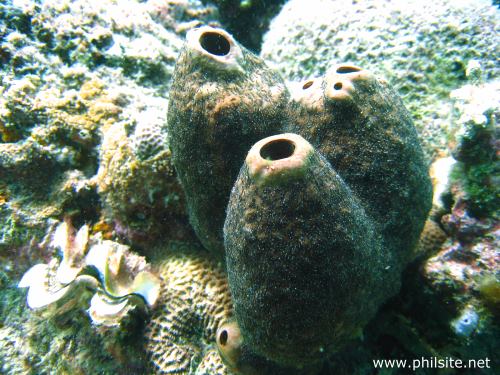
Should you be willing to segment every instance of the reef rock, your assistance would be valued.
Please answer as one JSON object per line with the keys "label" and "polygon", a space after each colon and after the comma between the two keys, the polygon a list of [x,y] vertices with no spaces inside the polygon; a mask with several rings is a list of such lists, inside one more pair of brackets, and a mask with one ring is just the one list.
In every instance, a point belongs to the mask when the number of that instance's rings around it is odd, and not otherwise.
{"label": "reef rock", "polygon": [[108,241],[123,233],[136,250],[137,237],[150,241],[141,250],[150,249],[153,238],[169,236],[176,238],[192,236],[186,217],[182,195],[170,162],[168,144],[151,139],[150,135],[166,140],[166,131],[161,125],[165,123],[169,85],[175,62],[186,31],[202,22],[214,22],[214,7],[204,7],[199,1],[151,1],[7,0],[0,2],[0,266],[1,288],[0,324],[2,328],[0,348],[0,373],[141,373],[130,361],[138,364],[143,358],[135,353],[125,359],[118,348],[122,339],[134,330],[121,327],[119,338],[112,334],[100,338],[85,311],[72,311],[50,320],[35,317],[25,305],[25,298],[16,287],[23,273],[36,263],[48,263],[53,254],[47,250],[48,233],[64,217],[69,216],[78,227],[87,224],[91,237],[101,232]]}
{"label": "reef rock", "polygon": [[375,0],[291,0],[285,4],[278,16],[273,20],[263,42],[261,56],[280,71],[287,80],[304,80],[324,74],[332,62],[347,62],[359,65],[387,79],[400,95],[411,113],[427,155],[431,156],[446,149],[449,130],[449,93],[463,84],[468,63],[472,59],[480,61],[484,77],[488,80],[499,76],[500,71],[496,56],[498,56],[500,12],[490,0],[465,0],[457,1],[437,0],[385,1]]}

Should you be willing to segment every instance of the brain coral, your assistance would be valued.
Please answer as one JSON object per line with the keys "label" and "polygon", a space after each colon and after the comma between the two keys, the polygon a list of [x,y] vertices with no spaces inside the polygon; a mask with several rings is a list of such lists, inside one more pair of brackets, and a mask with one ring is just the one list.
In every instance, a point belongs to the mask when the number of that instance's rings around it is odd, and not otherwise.
{"label": "brain coral", "polygon": [[158,272],[163,281],[163,285],[160,294],[158,305],[147,328],[146,339],[146,349],[157,374],[180,374],[185,375],[192,374],[198,367],[197,373],[204,374],[224,375],[226,370],[219,357],[213,351],[215,347],[215,335],[220,325],[232,317],[232,305],[225,273],[221,264],[215,261],[205,253],[194,252],[177,252],[165,258],[158,266]]}
{"label": "brain coral", "polygon": [[136,125],[134,133],[132,137],[131,145],[133,152],[139,160],[146,160],[152,158],[164,150],[168,150],[166,136],[166,132],[163,131],[159,123],[155,121],[151,121],[150,119],[144,119]]}
{"label": "brain coral", "polygon": [[323,74],[332,62],[352,62],[387,78],[399,93],[412,114],[426,153],[431,156],[437,147],[444,150],[449,123],[449,93],[463,84],[467,62],[472,59],[479,60],[486,79],[498,77],[500,70],[497,60],[499,53],[500,39],[499,35],[500,13],[488,0],[412,0],[408,1],[372,0],[291,0],[283,8],[278,16],[272,21],[269,31],[264,37],[261,56],[274,65],[289,79],[305,79]]}
{"label": "brain coral", "polygon": [[[170,174],[168,162],[145,162],[126,178],[127,171],[132,169],[131,157],[119,151],[114,159],[112,178],[116,178],[117,184],[106,184],[110,189],[102,189],[99,196],[90,180],[98,168],[110,160],[98,160],[102,141],[110,135],[103,134],[110,123],[119,123],[113,130],[125,126],[133,129],[137,116],[146,118],[144,112],[160,107],[163,114],[167,105],[169,83],[178,51],[182,44],[181,37],[194,19],[213,20],[214,12],[198,2],[177,1],[95,0],[33,0],[19,1],[7,0],[0,3],[0,163],[0,195],[9,197],[8,202],[0,208],[0,246],[16,247],[29,242],[32,238],[41,239],[51,220],[70,212],[85,221],[95,221],[101,214],[99,200],[103,202],[110,221],[118,221],[126,227],[144,231],[151,227],[151,213],[164,197],[169,211],[179,214],[174,185],[172,194],[161,194],[163,186],[153,189],[147,178],[157,179],[155,172]],[[153,156],[143,142],[132,142],[137,147],[140,158]],[[71,174],[80,178],[65,178]],[[139,222],[145,215],[144,226]]]}

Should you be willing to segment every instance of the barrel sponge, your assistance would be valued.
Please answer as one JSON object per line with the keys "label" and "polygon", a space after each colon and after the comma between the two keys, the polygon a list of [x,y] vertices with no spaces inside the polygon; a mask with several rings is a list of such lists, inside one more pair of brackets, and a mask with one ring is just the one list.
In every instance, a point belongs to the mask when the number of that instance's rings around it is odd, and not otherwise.
{"label": "barrel sponge", "polygon": [[210,27],[203,27],[189,31],[185,45],[178,59],[172,83],[167,121],[169,141],[174,164],[185,192],[191,224],[204,246],[215,253],[224,254],[222,231],[229,194],[248,150],[257,141],[266,136],[277,133],[285,117],[285,107],[288,101],[288,93],[280,76],[268,68],[262,60],[237,44],[233,37],[223,30]]}
{"label": "barrel sponge", "polygon": [[399,255],[399,269],[406,264],[417,241],[431,205],[432,187],[428,174],[428,168],[410,116],[399,97],[385,82],[360,67],[349,64],[333,65],[323,77],[305,81],[292,90],[292,118],[285,130],[303,135],[323,155],[360,200],[367,213],[375,223],[384,240],[384,245]]}
{"label": "barrel sponge", "polygon": [[146,329],[146,350],[156,374],[192,374],[191,370],[199,367],[205,369],[219,369],[210,374],[217,375],[226,375],[226,369],[220,358],[217,359],[217,352],[209,354],[215,350],[216,332],[221,324],[232,317],[232,304],[227,283],[227,278],[221,264],[215,261],[205,252],[184,251],[167,256],[158,266],[158,272],[163,282],[157,307],[154,312]]}
{"label": "barrel sponge", "polygon": [[380,304],[397,290],[398,282],[393,272],[386,272],[393,262],[392,255],[383,247],[375,225],[351,189],[323,157],[303,138],[294,134],[283,134],[262,139],[252,147],[241,170],[230,198],[224,230],[228,277],[237,320],[244,342],[258,354],[283,366],[305,367],[315,364],[340,347],[343,342],[357,334],[359,330],[374,314]]}

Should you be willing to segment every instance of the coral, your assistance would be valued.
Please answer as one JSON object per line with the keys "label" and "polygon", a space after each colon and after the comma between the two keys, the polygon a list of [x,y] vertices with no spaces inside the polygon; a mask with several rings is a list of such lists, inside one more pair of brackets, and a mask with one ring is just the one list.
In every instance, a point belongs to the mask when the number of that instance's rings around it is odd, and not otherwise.
{"label": "coral", "polygon": [[182,34],[186,31],[192,28],[197,27],[203,24],[209,24],[213,26],[219,25],[217,17],[217,10],[212,6],[208,6],[197,0],[149,0],[147,3],[148,12],[152,19],[160,24],[168,30],[174,30],[178,33]]}
{"label": "coral", "polygon": [[215,349],[211,349],[206,353],[200,363],[196,369],[195,375],[229,375],[228,369],[221,360],[219,353]]}
{"label": "coral", "polygon": [[[498,232],[496,221],[492,219],[476,219],[468,214],[468,202],[464,198],[463,191],[455,189],[454,197],[455,201],[451,213],[444,215],[441,220],[442,225],[451,236],[451,241],[444,244],[437,253],[425,263],[425,276],[440,288],[446,285],[457,290],[468,290],[467,294],[472,290],[477,290],[483,279],[489,275],[493,277],[496,273],[497,254],[495,249],[498,245]],[[463,299],[459,294],[457,298]]]}
{"label": "coral", "polygon": [[413,0],[404,2],[365,0],[356,1],[344,0],[293,0],[288,2],[272,22],[263,42],[261,56],[278,68],[285,78],[293,80],[302,80],[324,74],[332,62],[349,62],[362,66],[387,79],[401,96],[412,115],[426,154],[432,156],[447,149],[447,135],[450,131],[449,111],[451,91],[463,85],[469,60],[479,61],[484,81],[498,77],[500,70],[495,58],[498,54],[499,36],[498,30],[499,12],[488,0],[467,0],[456,2],[444,0]]}
{"label": "coral", "polygon": [[252,144],[263,137],[275,133],[285,119],[284,106],[289,96],[280,77],[265,66],[264,62],[237,44],[225,30],[203,27],[188,32],[186,44],[178,59],[171,89],[168,116],[168,129],[173,161],[185,192],[191,223],[198,237],[205,247],[216,253],[223,254],[222,229],[228,197],[245,155]]}
{"label": "coral", "polygon": [[[0,70],[1,91],[0,104],[0,179],[9,182],[10,200],[1,215],[3,228],[15,222],[27,229],[23,236],[38,242],[48,227],[46,222],[80,210],[77,220],[90,223],[104,216],[108,221],[139,232],[143,238],[162,221],[175,222],[173,232],[190,232],[182,213],[182,201],[174,176],[156,190],[149,181],[160,182],[164,173],[173,175],[168,159],[161,162],[145,161],[128,180],[122,178],[114,187],[115,196],[109,189],[96,194],[96,180],[89,181],[104,162],[101,143],[109,128],[125,128],[131,149],[142,143],[134,137],[135,127],[140,132],[142,121],[151,120],[154,128],[163,123],[166,112],[169,83],[175,60],[182,42],[181,37],[198,16],[208,21],[214,19],[214,11],[196,2],[168,2],[127,0],[118,4],[112,1],[87,1],[73,0],[36,2],[29,1],[1,3],[0,59],[2,63]],[[72,178],[65,182],[60,179],[82,172],[80,184],[88,187],[85,191],[59,188],[71,184]],[[135,160],[128,157],[115,161],[120,174],[112,177],[124,177],[126,169],[132,169]],[[10,249],[21,243],[16,232],[6,238],[5,246]],[[138,202],[128,205],[127,194]],[[167,206],[162,215],[150,215]],[[45,199],[33,199],[31,194],[41,195]],[[148,161],[159,155],[148,153]],[[142,215],[149,217],[141,227]],[[100,199],[106,215],[101,215]],[[160,137],[166,138],[165,130]],[[182,219],[176,221],[177,213]]]}
{"label": "coral", "polygon": [[[494,354],[498,349],[497,337],[500,330],[497,322],[498,306],[494,301],[494,285],[498,283],[498,250],[499,246],[498,223],[494,218],[475,218],[469,214],[470,202],[467,198],[459,182],[453,180],[450,185],[450,191],[452,206],[447,209],[452,211],[440,216],[439,222],[449,237],[433,255],[406,275],[402,293],[393,304],[392,309],[406,316],[409,321],[407,325],[412,327],[419,339],[430,347],[432,351],[441,356],[455,355],[463,359],[494,358]],[[488,296],[488,286],[492,286],[492,294]],[[474,370],[466,372],[472,374]]]}
{"label": "coral", "polygon": [[221,264],[204,252],[190,250],[182,252],[176,251],[167,256],[158,266],[158,273],[162,279],[162,286],[158,303],[158,307],[154,311],[146,330],[146,349],[153,365],[155,373],[162,374],[203,374],[211,369],[209,373],[215,375],[224,375],[226,371],[220,360],[213,352],[216,332],[220,326],[232,317],[232,305],[225,273]]}
{"label": "coral", "polygon": [[[108,224],[102,236],[113,241],[122,233],[140,232],[142,247],[136,246],[133,238],[126,238],[135,250],[152,249],[153,243],[145,238],[183,238],[192,236],[184,211],[182,195],[166,150],[155,149],[137,164],[135,155],[136,137],[145,121],[150,121],[156,132],[165,119],[170,79],[183,36],[198,17],[208,21],[214,18],[214,11],[197,2],[171,1],[166,16],[164,2],[122,1],[15,1],[7,0],[0,4],[0,233],[0,257],[2,269],[17,286],[24,270],[35,264],[48,264],[52,258],[62,259],[46,235],[62,217],[70,217],[76,227],[93,226],[99,221]],[[127,357],[128,350],[119,348],[131,331],[140,332],[139,327],[126,327],[127,318],[101,338],[95,330],[104,330],[103,325],[93,325],[85,310],[95,289],[87,293],[87,283],[76,285],[65,297],[38,311],[16,308],[25,304],[20,295],[21,289],[13,294],[1,294],[6,306],[0,311],[3,333],[12,334],[12,341],[21,336],[22,353],[13,353],[8,340],[2,341],[0,360],[8,373],[21,366],[21,373],[141,373],[135,366],[144,358],[139,355]],[[101,143],[110,137],[110,129],[123,131],[128,156],[115,159],[113,178],[122,177],[113,185],[114,191],[99,191],[101,181],[95,175],[113,150],[104,150]],[[72,308],[43,321],[38,315],[63,306]],[[74,303],[79,291],[86,304]],[[126,316],[137,316],[141,309],[134,308]],[[123,249],[110,243],[102,241],[106,248]],[[141,341],[137,338],[126,347],[137,347]],[[100,300],[94,300],[93,308],[101,308]],[[58,266],[53,262],[51,270],[57,272]],[[94,232],[89,239],[98,239]],[[161,137],[167,138],[164,128]]]}
{"label": "coral", "polygon": [[460,181],[467,196],[470,201],[469,209],[470,213],[477,217],[495,216],[500,208],[500,191],[498,177],[500,170],[500,163],[498,159],[499,146],[498,139],[498,122],[500,118],[500,106],[494,98],[500,93],[500,83],[496,81],[485,84],[479,82],[471,83],[451,92],[454,105],[453,131],[450,135],[450,148],[453,156],[458,162],[453,175],[455,180]]}
{"label": "coral", "polygon": [[425,223],[418,242],[414,250],[415,256],[421,257],[422,256],[428,256],[432,255],[439,250],[447,238],[446,234],[443,230],[438,223],[431,218],[428,218]]}
{"label": "coral", "polygon": [[124,235],[129,241],[139,246],[145,251],[155,242],[167,237],[178,240],[192,237],[187,221],[184,194],[177,180],[175,171],[172,164],[170,149],[165,141],[165,134],[161,132],[158,118],[145,114],[142,122],[138,123],[133,134],[128,135],[124,124],[115,124],[103,130],[103,141],[100,149],[101,161],[95,180],[104,206],[104,217],[109,221],[115,221],[122,227],[126,227],[129,234]]}
{"label": "coral", "polygon": [[33,20],[33,31],[42,44],[42,50],[50,49],[66,64],[78,63],[93,68],[98,66],[119,67],[124,75],[142,83],[166,81],[172,73],[173,61],[180,45],[180,40],[172,30],[168,30],[152,20],[150,13],[153,9],[148,5],[129,0],[123,1],[118,5],[112,1],[92,2],[65,0],[67,1],[45,1]]}
{"label": "coral", "polygon": [[425,222],[417,244],[414,249],[414,257],[422,260],[430,257],[440,250],[442,246],[449,237],[443,228],[441,222],[442,216],[450,212],[451,204],[451,197],[452,175],[458,162],[452,157],[447,157],[441,157],[435,160],[431,165],[429,169],[429,174],[432,182],[433,192],[432,207],[429,216]]}
{"label": "coral", "polygon": [[485,302],[486,305],[490,307],[493,311],[500,312],[500,279],[493,275],[487,275],[480,278],[478,282],[477,288],[480,294],[481,299]]}
{"label": "coral", "polygon": [[137,124],[133,135],[132,146],[133,152],[140,161],[146,160],[154,156],[167,149],[166,134],[162,130],[160,124],[151,120],[146,118],[141,123]]}
{"label": "coral", "polygon": [[[97,373],[107,374],[132,372],[137,374],[144,373],[140,363],[140,349],[133,342],[124,347],[125,340],[138,339],[129,333],[124,332],[118,335],[114,332],[107,332],[103,335],[96,331],[95,327],[90,323],[87,315],[81,310],[75,309],[64,312],[56,317],[48,318],[43,314],[35,313],[26,307],[24,302],[25,296],[17,286],[12,284],[7,278],[12,278],[1,272],[0,305],[0,372],[15,375],[41,373],[76,374]],[[111,345],[118,347],[129,355],[126,359],[116,356],[108,349]]]}
{"label": "coral", "polygon": [[[77,205],[83,210],[79,214],[91,221],[97,208],[94,186],[86,180],[96,171],[97,157],[93,150],[99,140],[98,125],[115,121],[120,111],[116,105],[107,95],[100,80],[88,80],[82,84],[78,91],[73,90],[63,91],[51,86],[50,81],[43,85],[38,81],[26,101],[16,102],[15,92],[9,92],[5,97],[5,105],[11,109],[3,112],[3,120],[7,124],[23,125],[23,136],[14,142],[0,143],[0,175],[11,193],[8,205],[12,210],[11,220],[16,220],[21,225],[29,228],[31,223],[37,224],[24,234],[40,239],[39,233],[47,230],[47,220],[56,218],[65,211],[69,214]],[[20,121],[24,113],[32,113],[34,117]],[[11,241],[6,242],[5,246],[15,246],[15,236]]]}

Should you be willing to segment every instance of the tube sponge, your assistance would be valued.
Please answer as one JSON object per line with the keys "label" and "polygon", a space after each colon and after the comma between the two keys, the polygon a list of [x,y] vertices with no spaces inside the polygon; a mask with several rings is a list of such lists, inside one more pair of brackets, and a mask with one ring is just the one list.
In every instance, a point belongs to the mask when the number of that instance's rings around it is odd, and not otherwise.
{"label": "tube sponge", "polygon": [[251,146],[260,139],[271,134],[276,134],[284,121],[286,112],[284,108],[288,101],[288,93],[280,76],[268,68],[263,61],[242,47],[224,30],[207,27],[203,27],[189,31],[184,48],[177,61],[170,94],[168,118],[169,142],[175,167],[185,192],[191,223],[197,235],[205,247],[215,253],[224,254],[222,230],[230,192],[245,156]]}
{"label": "tube sponge", "polygon": [[339,347],[340,343],[353,336],[372,317],[380,303],[398,287],[393,277],[387,277],[386,267],[391,264],[391,255],[385,252],[373,223],[352,191],[324,158],[303,138],[294,134],[283,134],[262,139],[252,147],[241,170],[230,198],[224,230],[227,267],[230,289],[234,301],[235,315],[245,344],[258,354],[283,366],[303,367],[314,364]]}
{"label": "tube sponge", "polygon": [[432,190],[427,167],[412,121],[400,98],[384,81],[373,76],[370,72],[351,64],[333,65],[322,78],[306,81],[292,92],[293,121],[289,122],[286,131],[298,133],[310,142],[328,161],[360,200],[367,213],[371,217],[383,239],[384,245],[397,255],[394,271],[402,269],[409,260],[431,206]]}

